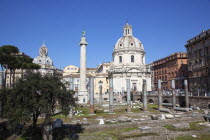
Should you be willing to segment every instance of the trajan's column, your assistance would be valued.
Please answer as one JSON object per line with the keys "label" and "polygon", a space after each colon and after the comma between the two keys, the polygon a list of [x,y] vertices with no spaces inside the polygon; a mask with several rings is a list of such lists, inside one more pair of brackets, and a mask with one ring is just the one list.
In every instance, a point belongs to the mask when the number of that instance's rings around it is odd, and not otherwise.
{"label": "trajan's column", "polygon": [[85,37],[85,33],[83,30],[82,35],[80,43],[80,85],[79,98],[78,96],[79,103],[87,103],[87,95],[86,80],[86,47],[88,43],[87,42]]}

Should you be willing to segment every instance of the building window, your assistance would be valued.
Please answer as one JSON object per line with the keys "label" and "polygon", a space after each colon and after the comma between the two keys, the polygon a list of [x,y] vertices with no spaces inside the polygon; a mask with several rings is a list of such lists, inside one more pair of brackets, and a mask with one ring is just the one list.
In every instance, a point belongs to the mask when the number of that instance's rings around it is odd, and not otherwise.
{"label": "building window", "polygon": [[119,56],[119,61],[121,64],[122,60],[122,56]]}
{"label": "building window", "polygon": [[131,55],[131,62],[134,62],[134,55]]}
{"label": "building window", "polygon": [[131,46],[133,46],[133,43],[131,43]]}

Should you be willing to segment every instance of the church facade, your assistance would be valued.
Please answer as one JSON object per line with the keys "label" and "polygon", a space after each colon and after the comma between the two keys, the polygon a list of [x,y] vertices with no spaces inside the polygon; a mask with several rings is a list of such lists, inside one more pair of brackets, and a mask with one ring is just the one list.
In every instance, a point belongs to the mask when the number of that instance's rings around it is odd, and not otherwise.
{"label": "church facade", "polygon": [[146,67],[145,60],[145,53],[143,45],[141,41],[133,36],[132,25],[131,27],[128,23],[124,26],[123,31],[124,29],[123,36],[116,43],[114,47],[114,50],[112,54],[113,60],[111,63],[109,74],[113,79],[113,92],[116,94],[120,94],[127,89],[126,86],[126,79],[130,79],[130,84],[131,90],[133,90],[137,92],[135,93],[142,92],[143,80],[144,78],[147,82],[147,91],[151,91],[151,74],[150,70]]}

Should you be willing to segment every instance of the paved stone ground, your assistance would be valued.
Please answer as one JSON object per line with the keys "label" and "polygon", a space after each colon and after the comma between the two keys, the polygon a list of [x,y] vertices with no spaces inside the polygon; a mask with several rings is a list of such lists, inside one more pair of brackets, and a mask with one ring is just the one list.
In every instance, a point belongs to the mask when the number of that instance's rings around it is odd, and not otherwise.
{"label": "paved stone ground", "polygon": [[[172,125],[173,124],[184,122],[186,123],[202,121],[204,120],[201,113],[195,113],[191,112],[193,113],[184,113],[181,118],[168,119],[164,120],[149,120],[133,122],[122,123],[112,124],[107,124],[101,125],[94,123],[93,124],[84,126],[85,130],[83,134],[80,134],[80,138],[78,139],[85,140],[114,140],[114,138],[109,135],[109,136],[106,135],[102,133],[97,135],[91,135],[91,133],[96,132],[116,131],[120,128],[128,128],[137,127],[148,126],[152,128],[152,132],[158,134],[158,136],[146,136],[135,138],[128,138],[124,140],[140,140],[138,139],[145,140],[162,140],[167,138],[173,139],[179,136],[189,135],[193,135],[206,134],[210,132],[210,127],[201,130],[185,131],[176,131],[168,130],[162,126],[166,124]],[[129,135],[135,133],[141,133],[140,129],[137,129],[126,132],[123,132],[120,134],[125,135]],[[129,114],[130,117],[133,117],[138,118],[142,116],[149,115],[151,114],[147,112],[148,113]],[[88,135],[85,134],[88,133]],[[168,135],[165,134],[167,133]]]}

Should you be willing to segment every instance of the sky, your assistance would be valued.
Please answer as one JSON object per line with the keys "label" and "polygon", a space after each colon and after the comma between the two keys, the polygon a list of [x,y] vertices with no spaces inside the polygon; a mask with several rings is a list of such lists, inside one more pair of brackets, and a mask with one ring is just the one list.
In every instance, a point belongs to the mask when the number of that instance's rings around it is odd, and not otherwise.
{"label": "sky", "polygon": [[201,33],[201,31],[210,29],[210,0],[0,0],[0,46],[5,45],[13,45],[18,47],[20,51],[25,53],[34,59],[38,55],[39,49],[44,42],[48,49],[48,55],[53,60],[55,67],[63,69],[66,66],[71,65],[80,66],[80,48],[79,44],[82,32],[82,31],[86,31],[87,44],[87,67],[93,68],[102,63],[112,61],[112,54],[115,44],[119,38],[123,36],[123,27],[126,23],[126,20],[133,28],[133,36],[139,39],[143,43],[146,54],[146,62],[147,64],[170,55],[171,53],[180,52],[186,52],[185,45],[187,40]]}

